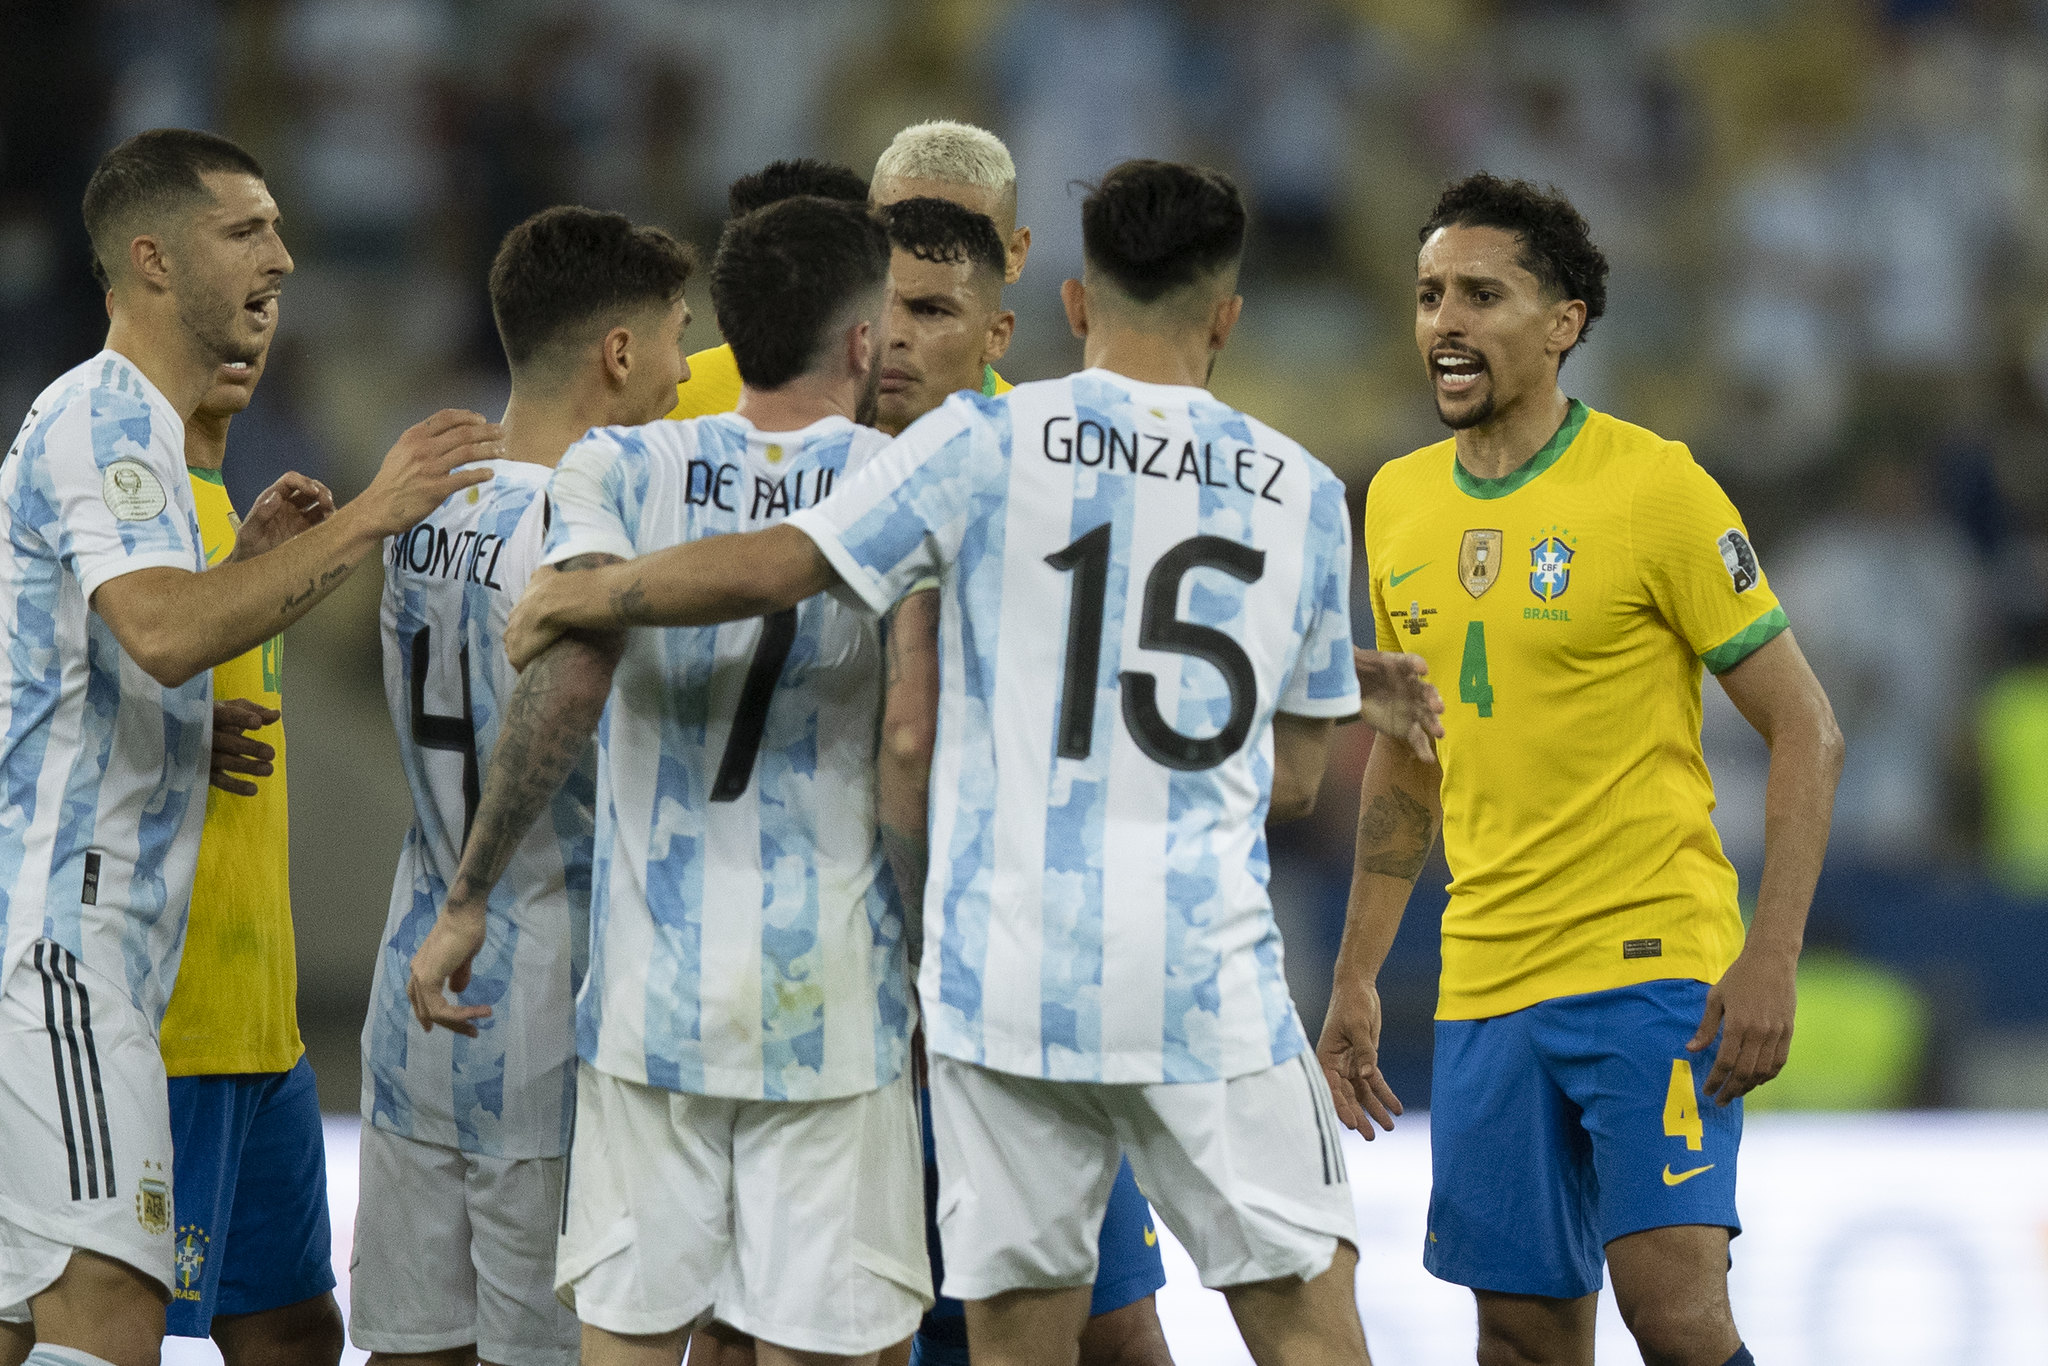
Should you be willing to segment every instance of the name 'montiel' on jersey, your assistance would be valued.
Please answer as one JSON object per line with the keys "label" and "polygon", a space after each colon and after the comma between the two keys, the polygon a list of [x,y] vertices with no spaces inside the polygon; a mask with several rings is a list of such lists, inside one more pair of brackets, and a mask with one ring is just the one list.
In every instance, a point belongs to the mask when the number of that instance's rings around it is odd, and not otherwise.
{"label": "name 'montiel' on jersey", "polygon": [[[911,1008],[901,917],[885,868],[875,816],[875,768],[883,676],[878,629],[868,616],[821,594],[783,612],[714,627],[630,631],[601,726],[590,984],[578,1000],[578,1053],[603,1073],[697,1095],[817,1101],[866,1092],[896,1079],[905,1061]],[[556,515],[543,560],[553,565],[591,552],[631,558],[688,540],[765,527],[826,495],[888,441],[882,434],[833,417],[794,432],[764,433],[735,414],[594,431],[565,455],[549,488]]]}
{"label": "name 'montiel' on jersey", "polygon": [[61,376],[37,397],[0,470],[0,530],[8,551],[0,562],[0,611],[4,611],[9,686],[0,704],[6,735],[0,755],[0,896],[5,900],[7,933],[0,981],[45,937],[124,992],[154,1026],[162,1017],[179,963],[205,805],[211,718],[211,674],[205,670],[177,688],[165,688],[132,660],[90,603],[102,583],[153,566],[200,572],[207,567],[183,460],[184,424],[167,399],[123,355],[105,351]]}
{"label": "name 'montiel' on jersey", "polygon": [[814,539],[861,602],[879,613],[928,576],[941,578],[941,692],[920,991],[933,1050],[1022,1076],[1121,1083],[1212,1080],[1267,1069],[1308,1046],[1284,981],[1263,825],[1271,794],[1274,713],[1338,719],[1359,711],[1348,618],[1350,536],[1342,483],[1296,443],[1195,388],[1148,384],[1095,369],[988,397],[956,393],[824,504],[791,520]]}
{"label": "name 'montiel' on jersey", "polygon": [[1787,620],[1759,567],[1736,508],[1682,445],[1573,401],[1563,427],[1524,467],[1498,480],[1471,477],[1448,440],[1387,463],[1372,480],[1364,531],[1379,646],[1423,654],[1446,701],[1440,755],[1445,852],[1453,878],[1443,929],[1442,1019],[1503,1016],[1541,1001],[1662,979],[1718,980],[1743,943],[1735,876],[1712,825],[1713,786],[1700,749],[1702,668],[1723,674],[1784,630]]}
{"label": "name 'montiel' on jersey", "polygon": [[595,768],[588,760],[572,773],[519,846],[489,898],[485,939],[463,999],[493,1006],[474,1040],[449,1030],[420,1031],[407,999],[410,962],[445,902],[488,771],[503,711],[517,680],[502,647],[502,630],[539,557],[549,512],[543,492],[550,471],[529,463],[494,459],[490,481],[460,490],[409,532],[386,539],[381,621],[386,692],[415,815],[402,847],[363,1036],[362,1114],[372,1124],[408,1138],[503,1158],[554,1157],[567,1152],[574,1088],[573,1011],[587,944]]}

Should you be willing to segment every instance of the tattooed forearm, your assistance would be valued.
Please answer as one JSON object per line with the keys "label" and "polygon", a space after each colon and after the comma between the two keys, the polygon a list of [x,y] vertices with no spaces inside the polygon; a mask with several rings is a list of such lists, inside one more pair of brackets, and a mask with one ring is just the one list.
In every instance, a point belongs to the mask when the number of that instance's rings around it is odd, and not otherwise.
{"label": "tattooed forearm", "polygon": [[541,655],[521,675],[507,706],[490,767],[451,893],[451,900],[481,904],[502,874],[518,844],[587,750],[605,704],[616,654],[584,640],[564,638]]}
{"label": "tattooed forearm", "polygon": [[317,579],[309,579],[305,589],[299,593],[286,596],[279,615],[292,616],[300,608],[329,591],[352,572],[355,567],[355,561],[345,561],[331,566],[321,573]]}
{"label": "tattooed forearm", "polygon": [[611,610],[616,620],[623,625],[636,624],[637,617],[646,609],[646,595],[641,582],[637,579],[624,587],[614,591],[610,600]]}
{"label": "tattooed forearm", "polygon": [[1357,835],[1356,869],[1360,872],[1380,874],[1411,881],[1420,874],[1434,841],[1433,821],[1428,806],[1403,790],[1394,787],[1376,796],[1361,815]]}

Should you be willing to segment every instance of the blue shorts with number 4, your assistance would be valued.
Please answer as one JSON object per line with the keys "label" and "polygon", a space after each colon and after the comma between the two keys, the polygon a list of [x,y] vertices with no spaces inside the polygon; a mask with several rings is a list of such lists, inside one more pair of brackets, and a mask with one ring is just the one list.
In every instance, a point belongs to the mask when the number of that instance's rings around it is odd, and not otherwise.
{"label": "blue shorts with number 4", "polygon": [[1720,1040],[1695,1054],[1685,1050],[1700,1022],[1709,986],[1692,980],[1666,980],[1550,1000],[1500,1017],[1437,1021],[1430,1118],[1433,1176],[1424,1266],[1440,1279],[1495,1292],[1574,1298],[1600,1290],[1604,1245],[1622,1236],[1658,1227],[1694,1224],[1740,1228],[1735,1205],[1736,1168],[1742,1121],[1740,1099],[1722,1108],[1700,1093]]}

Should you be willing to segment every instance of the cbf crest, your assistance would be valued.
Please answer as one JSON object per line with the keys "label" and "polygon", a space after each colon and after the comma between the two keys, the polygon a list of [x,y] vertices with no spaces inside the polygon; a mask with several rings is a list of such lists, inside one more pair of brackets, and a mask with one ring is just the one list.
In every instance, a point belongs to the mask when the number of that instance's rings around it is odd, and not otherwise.
{"label": "cbf crest", "polygon": [[1497,529],[1468,529],[1464,533],[1459,552],[1459,577],[1468,594],[1474,598],[1482,596],[1498,579],[1502,567],[1503,532]]}
{"label": "cbf crest", "polygon": [[1535,540],[1530,549],[1530,568],[1529,581],[1532,592],[1541,600],[1547,603],[1554,601],[1565,593],[1569,586],[1571,575],[1570,565],[1575,555],[1576,538],[1561,528],[1554,527]]}

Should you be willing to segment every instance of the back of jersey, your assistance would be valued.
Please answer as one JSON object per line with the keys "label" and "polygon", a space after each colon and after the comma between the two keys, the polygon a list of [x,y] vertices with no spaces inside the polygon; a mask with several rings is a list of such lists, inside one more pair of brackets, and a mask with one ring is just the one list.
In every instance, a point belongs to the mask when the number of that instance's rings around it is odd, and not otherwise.
{"label": "back of jersey", "polygon": [[1270,911],[1263,823],[1271,792],[1274,712],[1333,719],[1358,712],[1348,621],[1349,521],[1341,483],[1297,444],[1194,388],[1146,384],[1097,369],[990,398],[957,395],[917,424],[827,505],[797,518],[857,594],[880,612],[925,574],[941,574],[941,710],[931,798],[931,862],[921,989],[935,1051],[1029,1077],[1129,1083],[1207,1080],[1265,1069],[1307,1046],[1282,975],[1280,938]]}
{"label": "back of jersey", "polygon": [[[861,1093],[893,1080],[904,1062],[909,1014],[899,912],[887,892],[873,803],[882,667],[878,629],[868,616],[821,595],[775,615],[708,628],[630,631],[601,730],[597,846],[593,896],[592,985],[579,1000],[579,1054],[603,1072],[677,1091],[745,1098],[816,1100]],[[552,565],[592,553],[631,558],[681,542],[768,526],[819,500],[887,441],[881,434],[834,417],[794,432],[764,433],[736,414],[594,432],[566,455],[549,489],[557,518],[543,559]]]}
{"label": "back of jersey", "polygon": [[537,563],[549,513],[543,493],[549,470],[525,462],[491,461],[492,480],[460,491],[407,534],[388,539],[381,622],[387,698],[416,815],[400,856],[364,1037],[363,1114],[368,1121],[407,1137],[498,1157],[557,1156],[566,1150],[573,1084],[572,1011],[587,944],[594,760],[579,766],[520,845],[490,898],[486,937],[463,998],[494,1007],[476,1039],[417,1028],[405,994],[412,956],[434,923],[455,874],[516,676],[503,652],[502,628]]}

